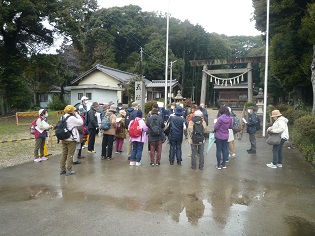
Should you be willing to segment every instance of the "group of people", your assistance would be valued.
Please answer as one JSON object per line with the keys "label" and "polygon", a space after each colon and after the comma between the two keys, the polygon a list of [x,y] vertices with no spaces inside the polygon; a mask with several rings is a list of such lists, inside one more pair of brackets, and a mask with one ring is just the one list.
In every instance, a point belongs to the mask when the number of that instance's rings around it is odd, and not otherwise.
{"label": "group of people", "polygon": [[[167,139],[170,146],[169,153],[169,161],[172,166],[176,158],[177,164],[181,166],[182,158],[182,144],[184,136],[191,146],[191,166],[193,170],[197,169],[197,156],[199,156],[199,169],[203,170],[204,162],[205,135],[208,131],[208,114],[203,104],[193,105],[188,109],[184,109],[182,104],[172,103],[170,109],[166,110],[159,107],[157,103],[153,104],[152,109],[144,120],[143,114],[139,107],[137,102],[133,102],[131,107],[125,110],[122,103],[118,103],[117,107],[111,102],[100,110],[98,102],[93,102],[89,110],[87,108],[87,97],[82,97],[82,102],[78,108],[71,105],[65,106],[62,119],[66,119],[67,128],[73,134],[68,139],[62,140],[62,157],[60,161],[61,174],[71,175],[76,173],[72,169],[72,165],[82,163],[77,159],[84,158],[80,153],[88,135],[87,153],[96,153],[95,147],[95,138],[98,133],[102,133],[102,143],[101,160],[113,160],[113,147],[115,141],[115,154],[122,153],[124,141],[129,135],[127,154],[130,166],[140,166],[144,147],[144,143],[148,142],[148,148],[151,166],[159,166],[161,162],[162,145]],[[216,149],[217,169],[225,169],[230,157],[235,157],[234,134],[240,131],[238,118],[228,106],[221,106],[214,126]],[[271,168],[282,167],[282,145],[289,137],[287,125],[288,120],[277,110],[271,112],[275,120],[273,125],[266,132],[281,133],[281,143],[273,147],[273,162],[266,165]],[[48,114],[46,109],[41,109],[36,124],[35,136],[36,140],[34,154],[36,163],[46,159],[43,152],[43,146],[45,142],[46,131],[55,127],[47,123]],[[256,154],[256,147],[257,115],[254,107],[248,107],[248,113],[247,130],[249,137],[251,148],[247,150],[249,154]]]}

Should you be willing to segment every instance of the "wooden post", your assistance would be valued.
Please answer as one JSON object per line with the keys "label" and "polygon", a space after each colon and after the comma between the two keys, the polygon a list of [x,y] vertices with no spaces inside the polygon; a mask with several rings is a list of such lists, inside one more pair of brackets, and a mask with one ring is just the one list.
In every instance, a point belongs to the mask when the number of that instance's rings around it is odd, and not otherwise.
{"label": "wooden post", "polygon": [[207,71],[208,69],[207,65],[205,65],[203,66],[202,81],[201,92],[200,103],[202,103],[207,104],[205,103],[206,101],[206,95],[207,79],[207,74],[203,71]]}
{"label": "wooden post", "polygon": [[249,70],[248,73],[248,102],[253,102],[253,79],[252,74],[253,76],[252,69],[252,63],[248,63],[247,69]]}

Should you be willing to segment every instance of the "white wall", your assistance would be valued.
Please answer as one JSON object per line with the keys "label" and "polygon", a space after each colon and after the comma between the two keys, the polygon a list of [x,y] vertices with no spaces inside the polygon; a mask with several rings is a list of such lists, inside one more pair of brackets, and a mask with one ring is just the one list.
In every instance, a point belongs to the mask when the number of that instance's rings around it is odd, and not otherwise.
{"label": "white wall", "polygon": [[90,93],[92,94],[92,98],[90,102],[90,103],[94,102],[103,103],[109,103],[107,102],[112,101],[117,105],[118,96],[117,95],[117,91],[110,90],[94,89],[81,89],[79,90],[71,90],[71,104],[74,105],[77,103],[81,102],[81,100],[78,100],[78,93],[83,93],[84,97],[86,94],[86,93]]}

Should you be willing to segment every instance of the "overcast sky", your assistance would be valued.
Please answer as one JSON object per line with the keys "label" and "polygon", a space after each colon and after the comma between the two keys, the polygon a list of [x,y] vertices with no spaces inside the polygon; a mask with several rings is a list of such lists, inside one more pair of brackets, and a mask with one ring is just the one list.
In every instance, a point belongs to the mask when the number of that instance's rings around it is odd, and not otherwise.
{"label": "overcast sky", "polygon": [[115,6],[119,6],[119,7],[132,4],[140,6],[143,11],[160,11],[164,13],[168,11],[168,3],[170,2],[170,15],[183,21],[187,19],[193,24],[199,24],[208,32],[215,32],[221,34],[225,34],[229,36],[236,35],[260,35],[261,33],[255,29],[255,23],[251,20],[254,10],[252,6],[252,0],[199,0],[193,1],[183,0],[97,0],[100,7],[104,7],[107,8]]}

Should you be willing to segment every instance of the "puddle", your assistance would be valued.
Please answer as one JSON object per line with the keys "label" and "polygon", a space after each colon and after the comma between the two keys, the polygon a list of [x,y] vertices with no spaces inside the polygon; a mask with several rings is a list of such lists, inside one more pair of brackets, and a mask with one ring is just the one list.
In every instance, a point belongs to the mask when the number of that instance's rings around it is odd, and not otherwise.
{"label": "puddle", "polygon": [[287,216],[289,217],[285,217],[285,221],[287,224],[290,230],[289,231],[289,236],[303,235],[304,236],[314,236],[315,234],[315,223],[310,222],[300,217],[294,216]]}

